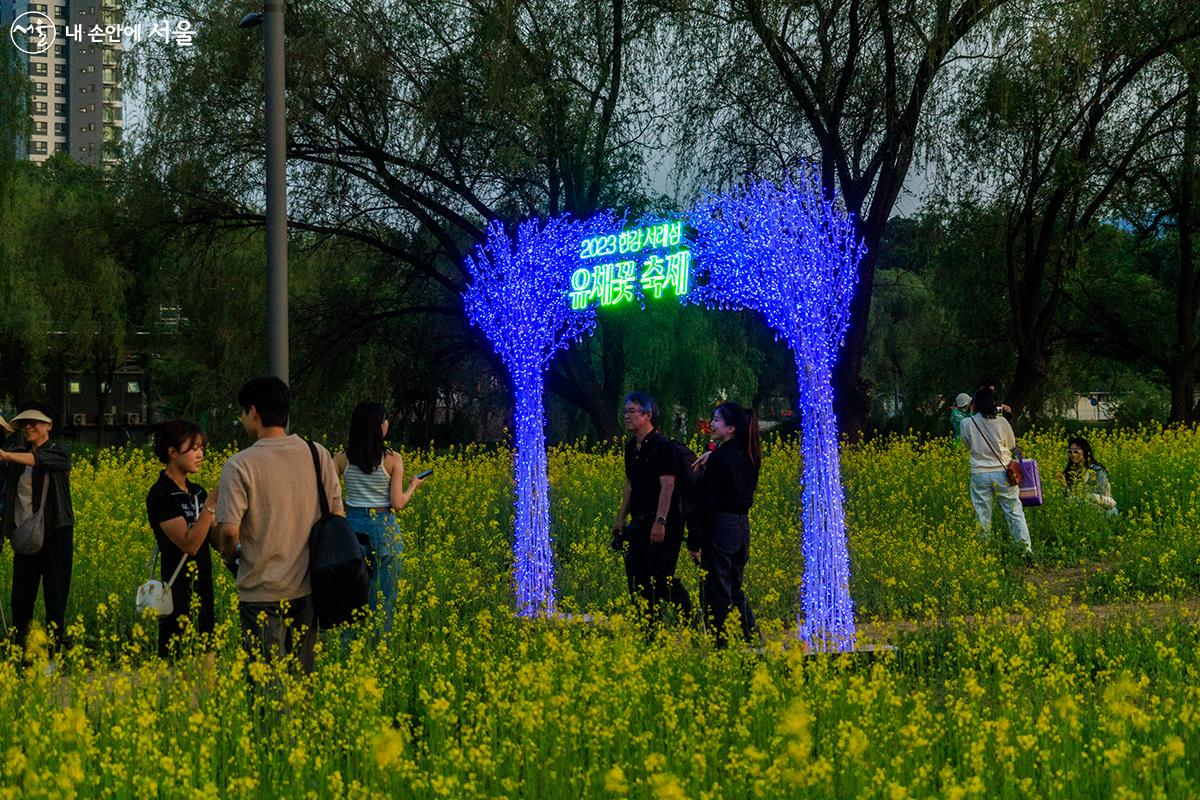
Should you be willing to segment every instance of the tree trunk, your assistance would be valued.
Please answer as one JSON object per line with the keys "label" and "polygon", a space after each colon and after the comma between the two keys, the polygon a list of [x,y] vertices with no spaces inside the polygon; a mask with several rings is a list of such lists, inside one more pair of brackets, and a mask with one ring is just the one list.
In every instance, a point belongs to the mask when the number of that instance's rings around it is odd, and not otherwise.
{"label": "tree trunk", "polygon": [[1041,343],[1035,343],[1027,340],[1018,343],[1018,357],[1012,381],[1006,393],[997,399],[1011,407],[1014,416],[1022,413],[1048,376],[1048,360],[1049,347]]}
{"label": "tree trunk", "polygon": [[1198,310],[1198,288],[1196,284],[1194,242],[1198,213],[1196,192],[1200,169],[1197,164],[1197,140],[1200,123],[1200,94],[1195,71],[1189,68],[1180,176],[1178,220],[1179,278],[1176,314],[1176,355],[1169,373],[1172,397],[1170,422],[1187,423],[1195,418],[1194,392],[1197,348],[1196,339],[1196,322]]}
{"label": "tree trunk", "polygon": [[1171,392],[1171,407],[1169,421],[1173,423],[1186,423],[1194,420],[1195,408],[1195,372],[1194,365],[1175,365],[1169,372],[1169,377]]}
{"label": "tree trunk", "polygon": [[525,375],[513,375],[514,385],[525,389],[514,397],[515,459],[515,510],[514,577],[518,610],[522,617],[554,612],[555,598],[553,557],[549,530],[550,522],[545,434],[543,377],[539,367],[531,366]]}
{"label": "tree trunk", "polygon": [[602,329],[600,378],[592,363],[592,342],[580,342],[560,354],[546,379],[545,386],[568,402],[584,411],[600,439],[608,441],[622,436],[618,416],[625,375],[624,338],[616,329],[614,324]]}
{"label": "tree trunk", "polygon": [[873,280],[878,258],[878,250],[883,239],[884,225],[873,219],[868,219],[861,228],[866,250],[859,265],[858,280],[850,306],[850,321],[842,348],[837,354],[833,374],[833,400],[839,431],[853,442],[859,441],[866,429],[871,409],[873,384],[861,376],[861,370],[869,345],[869,315],[873,294]]}
{"label": "tree trunk", "polygon": [[855,631],[849,584],[849,567],[844,514],[844,500],[840,474],[838,431],[829,392],[831,373],[828,360],[821,357],[824,346],[815,347],[809,346],[806,355],[796,354],[800,401],[803,467],[801,479],[804,570],[801,602],[803,613],[798,621],[801,638],[813,649],[819,651],[840,651],[854,649]]}

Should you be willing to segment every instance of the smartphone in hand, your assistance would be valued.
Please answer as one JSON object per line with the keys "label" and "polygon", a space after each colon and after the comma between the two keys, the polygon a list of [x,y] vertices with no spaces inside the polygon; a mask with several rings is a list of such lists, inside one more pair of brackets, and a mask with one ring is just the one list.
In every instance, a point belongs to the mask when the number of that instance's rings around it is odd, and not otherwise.
{"label": "smartphone in hand", "polygon": [[434,472],[433,468],[430,468],[418,473],[415,477],[418,479],[424,479],[430,476]]}

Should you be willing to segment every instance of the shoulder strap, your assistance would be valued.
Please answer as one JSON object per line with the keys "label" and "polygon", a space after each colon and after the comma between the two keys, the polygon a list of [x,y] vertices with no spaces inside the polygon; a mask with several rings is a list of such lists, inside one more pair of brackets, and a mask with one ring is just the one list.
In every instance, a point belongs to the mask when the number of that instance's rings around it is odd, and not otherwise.
{"label": "shoulder strap", "polygon": [[175,570],[167,584],[168,589],[172,587],[172,586],[187,560],[188,555],[185,551]]}
{"label": "shoulder strap", "polygon": [[318,452],[314,443],[308,440],[305,440],[312,457],[315,472],[317,493],[322,519],[330,516],[330,509],[324,487],[323,483],[321,466]]}
{"label": "shoulder strap", "polygon": [[[182,557],[170,579],[167,583],[168,589],[172,586],[181,570],[188,558],[188,554],[184,552]],[[151,560],[148,566],[151,579],[153,577],[153,572],[155,564],[157,563],[160,549],[156,543]]]}
{"label": "shoulder strap", "polygon": [[[43,488],[39,504],[36,511],[32,513],[38,514],[39,513],[44,515],[45,507],[48,496],[50,477],[49,473],[43,471],[42,475],[43,483]],[[33,467],[30,467],[31,473],[31,482],[33,477]]]}

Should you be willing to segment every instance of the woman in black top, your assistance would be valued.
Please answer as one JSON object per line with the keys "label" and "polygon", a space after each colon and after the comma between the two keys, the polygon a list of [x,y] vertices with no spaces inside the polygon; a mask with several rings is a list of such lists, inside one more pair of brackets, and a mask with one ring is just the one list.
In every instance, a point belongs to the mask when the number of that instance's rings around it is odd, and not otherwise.
{"label": "woman in black top", "polygon": [[748,641],[752,640],[755,626],[753,614],[743,590],[743,574],[749,555],[750,533],[748,514],[758,482],[761,460],[757,421],[753,412],[727,401],[716,408],[712,420],[712,436],[719,445],[697,459],[692,468],[701,472],[696,491],[698,502],[696,524],[689,535],[689,549],[694,559],[698,558],[705,573],[705,595],[706,617],[713,623],[717,645],[723,647],[726,642],[724,627],[730,611],[736,607],[740,613],[743,637]]}
{"label": "woman in black top", "polygon": [[[147,513],[161,557],[161,575],[164,582],[170,581],[185,553],[196,563],[194,589],[200,601],[196,626],[200,633],[211,634],[214,628],[214,602],[212,580],[212,565],[208,543],[209,532],[214,522],[218,491],[215,487],[210,497],[204,489],[186,478],[199,472],[203,459],[206,439],[198,425],[181,420],[172,420],[158,425],[155,438],[155,453],[165,467],[146,497]],[[194,588],[186,562],[172,585],[173,614],[159,618],[158,654],[164,658],[171,654],[171,641],[183,632],[189,613]]]}

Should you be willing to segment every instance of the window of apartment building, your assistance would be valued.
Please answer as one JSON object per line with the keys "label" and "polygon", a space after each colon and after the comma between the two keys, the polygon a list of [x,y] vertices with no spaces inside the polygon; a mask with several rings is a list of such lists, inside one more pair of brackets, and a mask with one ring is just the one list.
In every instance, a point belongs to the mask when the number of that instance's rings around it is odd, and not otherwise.
{"label": "window of apartment building", "polygon": [[33,104],[33,112],[36,114],[46,114],[48,107],[46,102],[42,101],[34,101]]}
{"label": "window of apartment building", "polygon": [[29,11],[35,11],[44,13],[48,12],[48,5],[43,4],[29,3]]}
{"label": "window of apartment building", "polygon": [[115,83],[119,81],[119,70],[115,67],[104,67],[103,72],[103,80],[107,83]]}
{"label": "window of apartment building", "polygon": [[35,121],[33,127],[33,131],[35,135],[46,135],[48,127],[46,121]]}
{"label": "window of apartment building", "polygon": [[54,45],[54,54],[56,58],[64,58],[66,55],[66,50],[64,45]]}
{"label": "window of apartment building", "polygon": [[67,152],[67,144],[64,142],[56,142],[55,145],[55,153],[63,153]]}
{"label": "window of apartment building", "polygon": [[63,117],[67,116],[67,108],[65,103],[55,103],[55,116]]}
{"label": "window of apartment building", "polygon": [[81,383],[78,381],[69,381],[68,388],[69,394],[76,395],[81,393]]}
{"label": "window of apartment building", "polygon": [[66,128],[66,123],[54,123],[54,132],[56,136],[66,136],[67,133]]}
{"label": "window of apartment building", "polygon": [[30,143],[30,151],[34,154],[48,154],[48,149],[47,142],[43,141],[35,141]]}
{"label": "window of apartment building", "polygon": [[81,73],[95,73],[95,65],[90,64],[80,68]]}
{"label": "window of apartment building", "polygon": [[41,76],[47,75],[48,71],[47,63],[41,62],[34,62],[30,64],[32,75]]}
{"label": "window of apartment building", "polygon": [[55,96],[67,96],[67,85],[64,83],[55,83]]}
{"label": "window of apartment building", "polygon": [[61,17],[66,17],[68,13],[66,6],[55,6],[55,12],[56,16]]}
{"label": "window of apartment building", "polygon": [[139,394],[141,390],[140,389],[140,383],[137,381],[128,381],[126,384],[126,394]]}
{"label": "window of apartment building", "polygon": [[47,96],[47,82],[35,82],[35,89],[34,94],[40,96]]}
{"label": "window of apartment building", "polygon": [[55,64],[55,76],[61,78],[67,78],[67,69],[66,64],[60,64]]}

